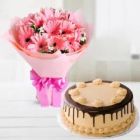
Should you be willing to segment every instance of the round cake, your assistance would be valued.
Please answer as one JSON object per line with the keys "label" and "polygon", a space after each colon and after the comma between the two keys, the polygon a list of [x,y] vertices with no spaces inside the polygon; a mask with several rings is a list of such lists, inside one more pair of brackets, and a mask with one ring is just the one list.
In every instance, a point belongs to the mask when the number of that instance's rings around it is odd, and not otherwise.
{"label": "round cake", "polygon": [[86,82],[80,82],[73,86],[68,89],[64,95],[64,102],[61,111],[62,120],[66,126],[74,132],[86,135],[101,136],[110,136],[118,134],[123,132],[129,128],[133,122],[135,118],[135,111],[133,101],[133,96],[132,92],[129,88],[117,81],[112,82],[108,81],[102,81],[101,79],[97,79],[92,81]]}

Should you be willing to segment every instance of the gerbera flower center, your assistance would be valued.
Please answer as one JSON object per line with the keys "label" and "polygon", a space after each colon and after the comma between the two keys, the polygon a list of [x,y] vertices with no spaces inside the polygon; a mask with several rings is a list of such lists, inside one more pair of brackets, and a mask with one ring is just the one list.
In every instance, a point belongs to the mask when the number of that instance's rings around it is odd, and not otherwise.
{"label": "gerbera flower center", "polygon": [[63,30],[62,33],[63,34],[67,33]]}
{"label": "gerbera flower center", "polygon": [[26,38],[25,41],[25,42],[29,42],[30,40],[30,38]]}
{"label": "gerbera flower center", "polygon": [[54,42],[53,44],[54,48],[56,46],[56,42]]}

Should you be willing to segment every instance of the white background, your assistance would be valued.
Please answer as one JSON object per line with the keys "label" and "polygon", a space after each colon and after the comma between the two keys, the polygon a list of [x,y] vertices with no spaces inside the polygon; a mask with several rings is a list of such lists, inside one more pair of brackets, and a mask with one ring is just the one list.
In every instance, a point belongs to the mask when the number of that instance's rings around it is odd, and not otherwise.
{"label": "white background", "polygon": [[[63,140],[68,139],[70,140],[85,139],[65,131],[61,128],[57,120],[58,109],[50,108],[43,108],[39,106],[36,101],[36,92],[29,81],[29,72],[30,68],[26,62],[21,58],[6,39],[5,33],[9,28],[11,20],[16,16],[25,16],[27,13],[39,10],[42,7],[52,7],[59,8],[63,7],[67,9],[75,10],[81,8],[85,16],[87,21],[94,24],[94,34],[91,43],[87,52],[83,57],[72,69],[69,76],[71,80],[77,81],[80,80],[89,80],[98,77],[109,80],[121,80],[126,81],[131,80],[136,81],[140,81],[140,61],[131,59],[131,53],[139,51],[140,17],[140,0],[0,0],[0,140],[53,140]],[[140,101],[139,103],[140,83],[132,82],[126,82],[125,84],[133,91],[135,104],[139,111]],[[140,127],[139,123],[134,130],[124,136],[111,138],[115,140],[121,140],[125,139],[130,140],[134,139],[136,140],[140,139]],[[130,50],[133,45],[133,52]]]}
{"label": "white background", "polygon": [[[1,37],[0,42],[0,81],[5,82],[9,81],[24,82],[29,81],[29,72],[30,68],[12,47],[9,42],[3,39],[3,35],[8,29],[10,25],[11,19],[17,16],[25,16],[28,12],[38,11],[41,7],[45,7],[64,8],[72,10],[80,9],[83,11],[83,15],[85,15],[86,20],[94,25],[94,33],[88,50],[79,62],[76,63],[70,72],[69,76],[70,80],[76,81],[81,80],[88,80],[92,79],[96,77],[100,77],[103,79],[113,80],[130,81],[140,81],[140,63],[139,59],[135,60],[131,59],[131,56],[134,51],[139,52],[140,43],[139,39],[140,31],[140,7],[139,9],[140,1],[138,0],[0,0],[1,3],[0,8],[0,33]],[[133,46],[133,51],[131,50]]]}

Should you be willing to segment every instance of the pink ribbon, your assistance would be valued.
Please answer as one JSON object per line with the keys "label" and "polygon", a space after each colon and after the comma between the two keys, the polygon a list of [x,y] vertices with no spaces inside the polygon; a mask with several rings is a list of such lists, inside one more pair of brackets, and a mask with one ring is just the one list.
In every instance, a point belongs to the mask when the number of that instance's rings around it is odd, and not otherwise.
{"label": "pink ribbon", "polygon": [[59,107],[61,103],[61,98],[63,90],[65,89],[68,83],[69,82],[65,79],[67,78],[55,78],[45,77],[41,77],[33,70],[31,70],[30,75],[30,79],[34,82],[32,83],[35,88],[36,88],[37,92],[37,98],[39,102],[42,106],[50,106]]}

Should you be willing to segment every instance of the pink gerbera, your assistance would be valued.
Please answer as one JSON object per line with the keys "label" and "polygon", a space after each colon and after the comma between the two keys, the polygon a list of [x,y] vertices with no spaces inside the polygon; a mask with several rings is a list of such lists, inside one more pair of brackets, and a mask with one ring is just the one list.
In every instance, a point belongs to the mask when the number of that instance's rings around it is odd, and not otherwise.
{"label": "pink gerbera", "polygon": [[30,14],[27,18],[31,19],[29,21],[30,25],[33,25],[38,28],[42,26],[43,24],[43,20],[41,16],[37,13],[38,14]]}
{"label": "pink gerbera", "polygon": [[48,49],[53,50],[61,50],[62,46],[63,46],[64,42],[63,38],[57,37],[58,36],[54,36],[50,37],[50,39],[48,41]]}
{"label": "pink gerbera", "polygon": [[31,36],[35,33],[34,32],[30,27],[26,26],[20,26],[18,30],[19,37],[18,35],[18,37],[20,45],[24,47],[24,48],[28,48],[26,47],[30,44],[31,40]]}
{"label": "pink gerbera", "polygon": [[60,11],[55,11],[55,18],[62,20],[68,20],[70,16],[70,12],[62,10],[58,10]]}
{"label": "pink gerbera", "polygon": [[68,50],[68,52],[73,52],[79,50],[80,46],[79,42],[75,41],[76,40],[72,37],[70,38],[68,38],[66,42],[65,40],[64,46],[65,47],[63,48]]}
{"label": "pink gerbera", "polygon": [[58,20],[52,20],[48,21],[46,24],[45,23],[43,27],[47,34],[48,33],[50,35],[55,35],[59,33],[60,24]]}
{"label": "pink gerbera", "polygon": [[33,50],[35,50],[39,52],[46,53],[48,49],[47,37],[44,35],[36,34],[35,36],[31,37],[32,42],[33,43],[29,45],[28,48],[28,49]]}
{"label": "pink gerbera", "polygon": [[63,21],[62,21],[60,25],[60,29],[62,34],[72,33],[73,32],[75,28],[75,24],[74,24],[71,22],[65,20]]}
{"label": "pink gerbera", "polygon": [[45,22],[50,19],[54,19],[55,9],[51,8],[49,9],[41,9],[40,12],[40,16],[44,21]]}

